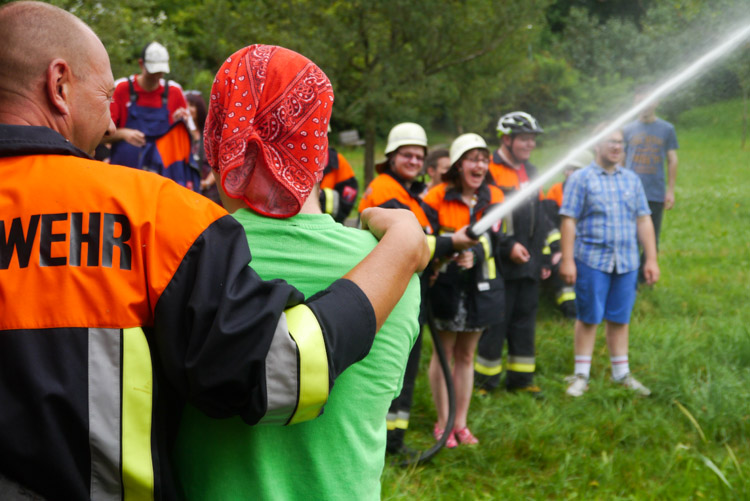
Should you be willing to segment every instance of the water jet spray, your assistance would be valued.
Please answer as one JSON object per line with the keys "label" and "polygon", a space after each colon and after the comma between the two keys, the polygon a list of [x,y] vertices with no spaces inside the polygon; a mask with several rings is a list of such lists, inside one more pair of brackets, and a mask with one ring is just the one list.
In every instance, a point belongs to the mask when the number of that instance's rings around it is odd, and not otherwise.
{"label": "water jet spray", "polygon": [[735,48],[744,40],[750,36],[750,22],[743,27],[734,32],[724,41],[655,89],[646,97],[630,109],[611,122],[599,132],[571,150],[562,160],[555,164],[499,205],[487,212],[484,217],[469,227],[467,233],[475,239],[504,217],[511,213],[525,198],[534,193],[561,171],[581,152],[592,147],[630,121],[642,111],[695,76],[701,71]]}

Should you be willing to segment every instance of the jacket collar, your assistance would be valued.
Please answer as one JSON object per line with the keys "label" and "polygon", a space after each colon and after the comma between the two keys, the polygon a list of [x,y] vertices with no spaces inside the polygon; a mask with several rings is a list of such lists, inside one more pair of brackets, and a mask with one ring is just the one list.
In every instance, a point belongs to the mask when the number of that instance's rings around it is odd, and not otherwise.
{"label": "jacket collar", "polygon": [[47,127],[0,124],[0,157],[4,157],[37,154],[56,154],[77,156],[82,158],[91,159],[89,155],[76,147],[57,132]]}
{"label": "jacket collar", "polygon": [[[474,209],[475,213],[485,208],[490,202],[490,190],[486,179],[480,186],[477,192],[477,203]],[[462,196],[458,189],[455,186],[447,185],[444,200],[449,201],[454,200],[464,204]]]}
{"label": "jacket collar", "polygon": [[412,197],[419,199],[420,194],[424,191],[426,187],[425,183],[416,180],[412,181],[410,186],[408,188],[405,181],[400,177],[391,169],[387,168],[382,174],[388,175],[401,185]]}

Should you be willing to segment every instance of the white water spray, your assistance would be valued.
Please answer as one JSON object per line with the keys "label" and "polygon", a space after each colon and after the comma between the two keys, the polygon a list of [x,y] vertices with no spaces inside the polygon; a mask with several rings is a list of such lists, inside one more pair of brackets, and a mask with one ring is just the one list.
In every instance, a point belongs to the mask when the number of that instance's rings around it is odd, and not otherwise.
{"label": "white water spray", "polygon": [[613,121],[605,128],[573,149],[559,162],[548,169],[522,189],[510,196],[506,201],[490,210],[484,217],[472,225],[469,229],[469,234],[475,237],[482,234],[498,221],[509,214],[530,195],[537,192],[541,187],[561,171],[581,152],[592,147],[627,123],[650,105],[695,76],[703,69],[731,51],[750,35],[750,22],[745,27],[736,31],[723,42],[655,89],[651,94],[636,105]]}

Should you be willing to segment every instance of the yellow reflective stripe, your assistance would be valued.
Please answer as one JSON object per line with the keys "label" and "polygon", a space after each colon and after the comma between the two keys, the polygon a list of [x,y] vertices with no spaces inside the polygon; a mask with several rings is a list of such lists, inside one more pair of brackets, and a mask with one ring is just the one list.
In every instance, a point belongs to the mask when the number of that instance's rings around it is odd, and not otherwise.
{"label": "yellow reflective stripe", "polygon": [[313,419],[318,416],[328,397],[329,392],[328,365],[326,348],[321,328],[313,312],[305,305],[299,305],[285,311],[290,335],[295,341],[299,350],[300,362],[300,379],[299,398],[297,408],[288,424],[293,424]]}
{"label": "yellow reflective stripe", "polygon": [[397,419],[394,423],[394,428],[397,429],[407,429],[408,427],[409,421],[405,419]]}
{"label": "yellow reflective stripe", "polygon": [[494,256],[492,256],[491,249],[488,237],[486,235],[482,235],[479,240],[482,245],[484,252],[485,256],[485,260],[487,267],[487,279],[496,279],[496,269]]}
{"label": "yellow reflective stripe", "polygon": [[549,233],[547,240],[547,244],[549,245],[559,240],[560,240],[561,236],[560,232],[557,230],[555,230]]}
{"label": "yellow reflective stripe", "polygon": [[329,188],[324,188],[323,190],[325,194],[325,205],[324,212],[327,214],[333,214],[334,208],[334,197],[333,190]]}
{"label": "yellow reflective stripe", "polygon": [[474,364],[474,370],[478,373],[487,376],[493,376],[502,373],[502,365],[498,365],[493,367],[489,367],[480,363],[475,361]]}
{"label": "yellow reflective stripe", "polygon": [[548,255],[551,254],[551,250],[549,246],[550,245],[545,245],[545,246],[542,251],[544,255]]}
{"label": "yellow reflective stripe", "polygon": [[151,423],[153,400],[153,371],[149,346],[143,330],[139,328],[123,329],[123,359],[122,424],[122,467],[124,499],[145,500],[154,498],[154,474],[151,441]]}
{"label": "yellow reflective stripe", "polygon": [[509,363],[508,368],[509,371],[518,372],[529,373],[533,373],[535,370],[535,364],[521,363]]}
{"label": "yellow reflective stripe", "polygon": [[570,301],[574,301],[576,297],[575,292],[566,292],[560,294],[557,299],[557,304],[562,304],[563,302]]}
{"label": "yellow reflective stripe", "polygon": [[392,431],[396,429],[401,429],[405,430],[408,429],[409,421],[408,419],[398,418],[397,419],[387,420],[386,423],[387,430]]}
{"label": "yellow reflective stripe", "polygon": [[429,254],[431,260],[434,257],[436,245],[436,236],[432,235],[426,235],[426,240],[429,250]]}

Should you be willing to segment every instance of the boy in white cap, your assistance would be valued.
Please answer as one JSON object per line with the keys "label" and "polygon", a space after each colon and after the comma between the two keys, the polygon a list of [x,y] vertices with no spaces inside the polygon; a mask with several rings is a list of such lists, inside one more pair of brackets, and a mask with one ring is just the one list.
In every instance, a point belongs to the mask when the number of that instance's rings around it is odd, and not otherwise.
{"label": "boy in white cap", "polygon": [[[187,102],[180,85],[173,81],[164,79],[164,75],[170,72],[169,54],[166,48],[158,42],[152,41],[143,48],[138,62],[142,72],[117,80],[115,90],[110,108],[112,119],[116,127],[115,134],[107,141],[112,143],[111,163],[150,170],[147,166],[142,165],[148,143],[166,134],[174,122],[184,120],[195,141],[200,137],[188,109]],[[174,179],[182,184],[187,183]]]}

